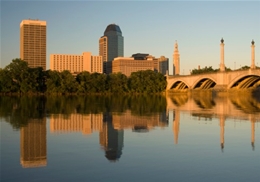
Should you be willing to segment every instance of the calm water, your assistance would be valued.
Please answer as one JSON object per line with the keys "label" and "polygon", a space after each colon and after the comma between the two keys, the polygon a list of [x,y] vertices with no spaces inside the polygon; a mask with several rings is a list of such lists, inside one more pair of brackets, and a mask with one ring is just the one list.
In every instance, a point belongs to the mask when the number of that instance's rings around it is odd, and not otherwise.
{"label": "calm water", "polygon": [[168,181],[243,181],[258,182],[260,178],[260,98],[240,94],[239,96],[214,98],[210,95],[191,96],[185,95],[172,96],[168,97],[152,96],[120,97],[116,96],[104,97],[99,96],[93,97],[67,97],[63,96],[49,97],[0,97],[1,154],[1,181],[130,181],[157,181],[161,180]]}

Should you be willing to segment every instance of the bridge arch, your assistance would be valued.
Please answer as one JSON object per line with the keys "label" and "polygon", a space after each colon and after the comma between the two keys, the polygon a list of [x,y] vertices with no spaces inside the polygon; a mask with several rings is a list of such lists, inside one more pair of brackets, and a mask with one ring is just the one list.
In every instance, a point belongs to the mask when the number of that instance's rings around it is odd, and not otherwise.
{"label": "bridge arch", "polygon": [[194,82],[194,86],[193,84],[192,89],[206,89],[204,90],[212,88],[216,85],[216,82],[213,78],[209,77],[204,77],[200,78]]}
{"label": "bridge arch", "polygon": [[248,88],[255,87],[260,85],[260,75],[254,74],[246,75],[242,74],[244,75],[240,75],[232,80],[228,86],[228,89],[234,88],[243,89]]}
{"label": "bridge arch", "polygon": [[170,91],[171,90],[184,90],[189,89],[189,88],[188,84],[184,81],[180,79],[181,80],[176,80],[175,82],[171,83]]}

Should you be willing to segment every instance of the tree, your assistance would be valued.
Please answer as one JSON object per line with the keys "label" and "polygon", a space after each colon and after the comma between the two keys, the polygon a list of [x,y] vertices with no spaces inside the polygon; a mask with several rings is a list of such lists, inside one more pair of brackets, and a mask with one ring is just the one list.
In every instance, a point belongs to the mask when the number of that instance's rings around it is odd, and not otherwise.
{"label": "tree", "polygon": [[244,66],[239,69],[244,70],[250,69],[250,67],[245,65],[246,66]]}
{"label": "tree", "polygon": [[107,89],[109,92],[116,93],[123,93],[128,91],[128,81],[127,76],[121,73],[111,73],[113,74],[109,74],[107,78]]}
{"label": "tree", "polygon": [[17,59],[13,59],[11,63],[5,67],[5,71],[6,69],[10,74],[11,78],[12,76],[13,81],[14,81],[20,86],[23,77],[22,76],[23,74],[27,74],[28,70],[28,63],[20,59],[16,58]]}
{"label": "tree", "polygon": [[62,71],[60,75],[61,77],[61,83],[60,88],[62,93],[74,93],[76,92],[78,87],[78,83],[77,83],[75,78],[74,77],[69,71],[65,70],[66,71]]}
{"label": "tree", "polygon": [[61,93],[61,76],[59,72],[57,71],[48,70],[46,73],[46,92],[49,93]]}
{"label": "tree", "polygon": [[162,92],[166,87],[166,80],[164,76],[160,73],[155,72],[151,70],[147,70],[145,71],[141,71],[133,72],[130,77],[129,80],[129,88],[130,88],[132,92],[141,93],[153,93]]}
{"label": "tree", "polygon": [[108,77],[104,74],[96,73],[92,73],[90,77],[91,78],[90,81],[90,92],[93,93],[102,93],[106,91],[106,77]]}
{"label": "tree", "polygon": [[29,68],[26,72],[22,72],[21,77],[22,77],[21,81],[20,90],[22,93],[35,93],[40,92],[42,91],[43,83],[43,69],[40,67],[36,68]]}
{"label": "tree", "polygon": [[200,74],[207,73],[211,73],[219,71],[219,69],[213,69],[212,66],[208,67],[207,66],[201,69],[193,69],[191,72],[191,74]]}
{"label": "tree", "polygon": [[11,63],[4,68],[1,72],[0,80],[1,86],[2,84],[1,92],[10,92],[31,93],[35,93],[43,91],[41,90],[43,86],[43,70],[41,67],[35,68],[30,68],[28,67],[28,63],[22,60],[17,58],[18,59],[13,59]]}
{"label": "tree", "polygon": [[3,93],[7,93],[18,92],[19,90],[19,85],[15,82],[14,82],[10,73],[10,72],[5,69],[4,69],[0,71],[0,92]]}
{"label": "tree", "polygon": [[91,74],[89,72],[85,71],[82,72],[76,76],[76,80],[78,83],[78,93],[86,93],[90,91],[91,89]]}

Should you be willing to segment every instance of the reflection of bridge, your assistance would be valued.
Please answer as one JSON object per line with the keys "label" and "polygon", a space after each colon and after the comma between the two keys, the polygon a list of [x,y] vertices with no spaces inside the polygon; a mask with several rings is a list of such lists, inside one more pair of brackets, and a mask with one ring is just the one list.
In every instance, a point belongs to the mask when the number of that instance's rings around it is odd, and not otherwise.
{"label": "reflection of bridge", "polygon": [[248,94],[243,97],[239,97],[238,95],[233,95],[233,97],[221,97],[213,98],[211,94],[202,93],[204,96],[197,95],[192,97],[186,94],[182,94],[174,96],[167,97],[167,110],[179,110],[184,112],[188,112],[194,115],[208,116],[217,118],[221,117],[230,118],[235,118],[249,120],[253,115],[256,120],[260,121],[260,102],[258,101]]}
{"label": "reflection of bridge", "polygon": [[209,95],[191,97],[186,94],[168,97],[167,98],[167,109],[170,115],[171,111],[174,111],[173,124],[174,141],[176,145],[178,142],[180,126],[180,112],[186,112],[192,115],[192,116],[196,116],[200,118],[219,118],[220,134],[220,144],[222,151],[224,147],[225,120],[228,118],[231,118],[251,121],[251,142],[252,148],[254,151],[255,135],[255,123],[260,121],[260,102],[256,100],[248,95],[244,97],[240,97],[234,96],[229,98],[225,97],[214,99]]}
{"label": "reflection of bridge", "polygon": [[190,89],[209,89],[211,88],[223,90],[235,88],[240,89],[248,88],[252,88],[256,87],[260,85],[260,69],[247,69],[249,70],[227,71],[221,71],[213,73],[201,74],[194,75],[178,76],[180,75],[172,76],[167,76],[167,90],[181,90],[179,91]]}

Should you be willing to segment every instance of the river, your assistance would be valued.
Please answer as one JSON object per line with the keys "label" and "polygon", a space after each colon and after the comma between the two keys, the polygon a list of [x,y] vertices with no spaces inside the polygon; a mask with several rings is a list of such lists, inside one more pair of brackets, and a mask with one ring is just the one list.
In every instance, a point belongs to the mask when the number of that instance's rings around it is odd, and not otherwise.
{"label": "river", "polygon": [[91,181],[136,181],[209,181],[218,182],[243,181],[258,182],[260,178],[260,100],[259,95],[242,94],[228,96],[214,96],[210,94],[191,95],[185,94],[180,94],[169,96],[150,95],[144,96],[26,96],[19,97],[15,96],[0,96],[1,154],[0,166],[1,165],[0,181]]}

